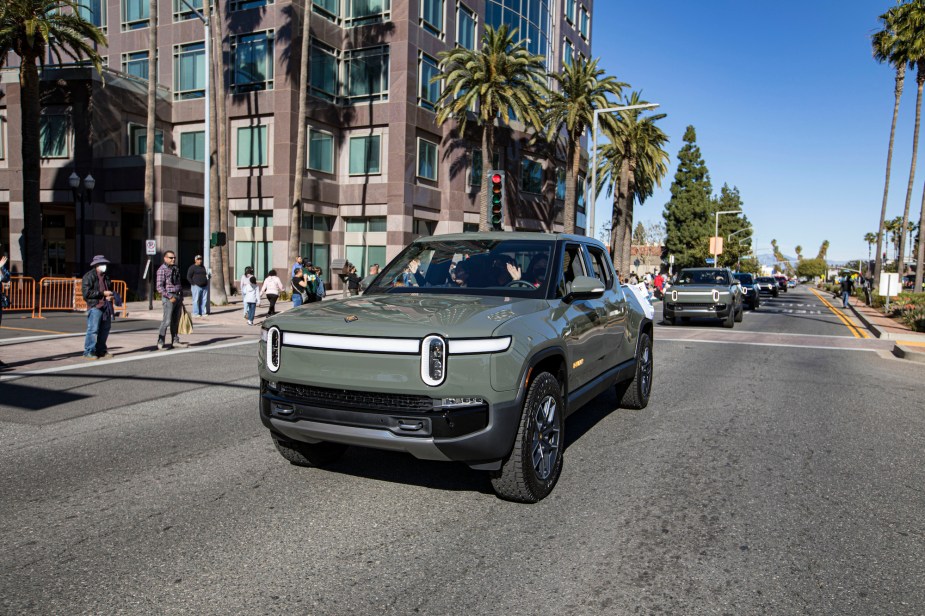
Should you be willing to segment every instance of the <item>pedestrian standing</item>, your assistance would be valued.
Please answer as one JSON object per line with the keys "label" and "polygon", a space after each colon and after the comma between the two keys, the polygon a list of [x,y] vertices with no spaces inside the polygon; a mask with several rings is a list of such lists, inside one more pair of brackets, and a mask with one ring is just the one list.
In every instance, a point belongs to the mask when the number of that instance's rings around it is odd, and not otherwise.
{"label": "pedestrian standing", "polygon": [[172,347],[187,347],[188,344],[180,341],[178,334],[179,321],[183,311],[182,287],[179,269],[175,264],[177,255],[172,251],[167,251],[164,255],[162,264],[157,271],[156,278],[156,289],[161,295],[163,311],[162,321],[158,332],[157,349],[162,351],[165,347],[165,340],[168,327],[170,331]]}
{"label": "pedestrian standing", "polygon": [[302,256],[297,256],[296,260],[290,269],[291,271],[291,277],[295,277],[296,273],[296,269],[302,270],[304,267],[304,261]]}
{"label": "pedestrian standing", "polygon": [[854,284],[850,274],[846,274],[843,278],[841,284],[842,299],[843,303],[843,308],[849,308],[849,298],[853,291]]}
{"label": "pedestrian standing", "polygon": [[374,263],[376,264],[371,265],[368,271],[368,275],[371,276],[378,275],[380,271],[380,266],[378,263]]}
{"label": "pedestrian standing", "polygon": [[293,275],[290,282],[292,291],[292,296],[293,308],[301,306],[303,302],[307,283],[303,274],[301,267],[296,267],[293,271]]}
{"label": "pedestrian standing", "polygon": [[665,279],[661,272],[657,272],[654,279],[653,283],[655,287],[656,291],[656,297],[660,299],[663,295],[664,285]]}
{"label": "pedestrian standing", "polygon": [[265,295],[268,299],[269,305],[267,316],[272,316],[276,314],[275,305],[278,298],[284,287],[282,282],[278,276],[275,269],[271,269],[265,278],[259,294],[261,296]]}
{"label": "pedestrian standing", "polygon": [[347,291],[350,296],[355,296],[359,295],[360,279],[357,274],[357,268],[349,262],[346,262],[344,269],[343,274],[347,284]]}
{"label": "pedestrian standing", "polygon": [[87,305],[87,325],[83,356],[84,360],[96,360],[102,358],[111,358],[112,354],[108,352],[107,343],[114,314],[112,306],[113,296],[111,281],[106,272],[109,261],[102,255],[96,255],[90,263],[91,270],[83,276],[81,284],[82,295]]}
{"label": "pedestrian standing", "polygon": [[[252,266],[246,266],[244,272],[240,280],[238,287],[239,291],[243,297],[244,289],[245,285],[249,284],[250,277],[254,275],[254,270]],[[247,319],[247,313],[246,304],[243,307],[243,315],[246,321]],[[242,306],[244,303],[242,300]]]}
{"label": "pedestrian standing", "polygon": [[203,265],[203,258],[201,254],[194,257],[194,264],[190,266],[187,272],[187,279],[191,286],[192,298],[192,308],[193,316],[207,316],[210,312],[209,289],[209,279],[207,271]]}
{"label": "pedestrian standing", "polygon": [[[9,260],[5,254],[0,257],[0,285],[8,283],[11,277],[9,270],[6,265]],[[9,301],[8,297],[0,291],[0,324],[2,324],[3,305]],[[0,366],[6,365],[0,360]]]}
{"label": "pedestrian standing", "polygon": [[259,294],[256,277],[252,276],[251,277],[243,288],[243,299],[247,313],[247,317],[248,325],[254,325],[254,317],[256,310],[257,303],[259,300]]}
{"label": "pedestrian standing", "polygon": [[325,285],[323,277],[323,269],[317,266],[315,267],[316,283],[316,296],[321,300],[325,297],[326,293]]}

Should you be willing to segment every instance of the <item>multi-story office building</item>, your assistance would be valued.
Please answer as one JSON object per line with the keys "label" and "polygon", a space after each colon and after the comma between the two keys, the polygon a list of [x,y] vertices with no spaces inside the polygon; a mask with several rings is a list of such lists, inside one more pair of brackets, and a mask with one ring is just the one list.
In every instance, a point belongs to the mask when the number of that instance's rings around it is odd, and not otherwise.
{"label": "multi-story office building", "polygon": [[[437,73],[438,53],[455,45],[477,47],[485,25],[511,24],[530,51],[545,57],[551,73],[580,54],[590,58],[591,0],[307,0],[311,26],[309,83],[299,84],[302,3],[277,0],[221,0],[228,124],[222,128],[228,143],[229,254],[233,281],[251,264],[261,278],[270,267],[286,270],[297,134],[299,87],[308,87],[307,168],[302,187],[302,254],[326,269],[334,259],[347,258],[364,272],[371,263],[384,263],[418,235],[476,230],[480,205],[480,144],[453,138],[450,125],[437,126],[433,109],[440,88],[429,80]],[[82,0],[87,15],[109,35],[103,76],[86,66],[48,67],[42,72],[44,101],[41,127],[44,272],[51,275],[80,274],[93,254],[103,253],[120,266],[122,278],[137,281],[142,264],[146,81],[154,77],[159,85],[156,134],[155,233],[158,249],[176,249],[184,265],[201,251],[203,232],[204,104],[206,80],[203,26],[181,0],[159,0],[158,75],[148,75],[149,0]],[[551,230],[561,227],[565,172],[562,157],[530,145],[523,132],[503,132],[496,165],[508,170],[508,229]],[[14,266],[21,260],[20,239],[23,223],[19,91],[15,57],[0,77],[0,242],[8,246]],[[68,179],[74,173],[96,179],[89,206],[75,207]],[[584,226],[583,202],[579,203],[578,226]]]}

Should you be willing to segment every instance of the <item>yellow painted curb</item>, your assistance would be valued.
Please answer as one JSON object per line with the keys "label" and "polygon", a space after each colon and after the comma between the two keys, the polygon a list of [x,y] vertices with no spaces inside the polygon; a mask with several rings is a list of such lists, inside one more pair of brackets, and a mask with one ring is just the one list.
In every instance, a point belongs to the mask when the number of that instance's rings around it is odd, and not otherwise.
{"label": "yellow painted curb", "polygon": [[865,331],[861,330],[856,326],[816,290],[811,288],[810,290],[816,295],[818,299],[836,315],[856,338],[862,338],[867,339],[871,337]]}

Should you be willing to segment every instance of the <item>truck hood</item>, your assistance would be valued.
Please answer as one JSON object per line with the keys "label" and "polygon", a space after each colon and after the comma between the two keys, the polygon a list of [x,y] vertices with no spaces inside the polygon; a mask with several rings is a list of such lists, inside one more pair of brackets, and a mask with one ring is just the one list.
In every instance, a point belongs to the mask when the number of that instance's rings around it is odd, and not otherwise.
{"label": "truck hood", "polygon": [[405,294],[378,294],[312,303],[270,318],[264,323],[264,329],[275,325],[284,331],[333,335],[406,338],[422,338],[432,333],[450,338],[489,337],[498,326],[512,318],[537,311],[548,304],[545,300],[457,295]]}

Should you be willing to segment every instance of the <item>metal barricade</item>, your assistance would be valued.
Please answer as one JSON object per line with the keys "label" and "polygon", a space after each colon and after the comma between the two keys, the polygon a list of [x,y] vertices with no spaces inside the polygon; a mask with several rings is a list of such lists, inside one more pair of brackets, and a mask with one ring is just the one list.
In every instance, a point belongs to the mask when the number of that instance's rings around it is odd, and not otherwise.
{"label": "metal barricade", "polygon": [[[87,305],[82,294],[82,280],[78,278],[63,278],[47,277],[41,279],[39,283],[38,302],[38,314],[35,318],[43,318],[42,311],[87,311]],[[121,312],[123,317],[127,315],[127,304],[125,300],[127,288],[126,282],[119,280],[112,281],[113,291],[120,294],[123,299],[123,305],[115,308],[116,312]]]}
{"label": "metal barricade", "polygon": [[8,298],[10,302],[10,306],[4,310],[11,311],[31,311],[34,318],[35,314],[35,281],[33,277],[17,276],[12,276],[9,282],[2,284],[2,291]]}

